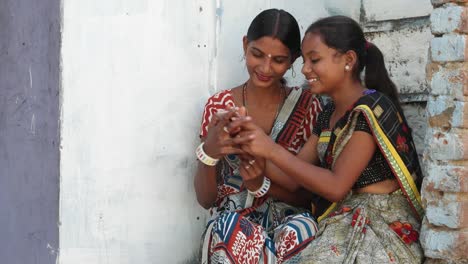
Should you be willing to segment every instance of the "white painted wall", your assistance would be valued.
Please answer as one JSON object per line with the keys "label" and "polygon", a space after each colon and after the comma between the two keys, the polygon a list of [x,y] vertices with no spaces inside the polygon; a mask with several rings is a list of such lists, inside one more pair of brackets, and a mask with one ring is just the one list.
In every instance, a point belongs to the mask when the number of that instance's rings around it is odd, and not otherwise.
{"label": "white painted wall", "polygon": [[362,0],[362,5],[364,9],[366,18],[367,20],[376,21],[380,21],[400,19],[417,17],[426,16],[432,11],[432,6],[431,1],[427,0],[394,0],[390,1],[378,0]]}
{"label": "white painted wall", "polygon": [[[147,0],[81,0],[63,2],[62,73],[61,171],[60,210],[60,263],[192,263],[197,253],[201,233],[205,223],[205,211],[197,204],[193,188],[193,173],[196,163],[194,154],[202,109],[207,97],[218,90],[228,88],[246,79],[242,58],[241,38],[247,31],[248,24],[260,10],[272,7],[286,8],[306,27],[315,19],[326,14],[322,1],[260,1],[238,0],[221,1],[201,0],[196,1],[170,0],[151,1]],[[300,63],[296,67],[297,83],[301,82]]]}
{"label": "white painted wall", "polygon": [[192,173],[195,162],[194,150],[197,140],[200,113],[205,99],[209,96],[208,87],[210,72],[209,59],[214,51],[214,7],[210,0],[200,1],[167,0],[163,1],[133,0],[63,1],[63,46],[62,51],[63,69],[62,130],[60,220],[60,263],[184,263],[194,258],[204,222],[204,210],[197,204],[192,185]]}

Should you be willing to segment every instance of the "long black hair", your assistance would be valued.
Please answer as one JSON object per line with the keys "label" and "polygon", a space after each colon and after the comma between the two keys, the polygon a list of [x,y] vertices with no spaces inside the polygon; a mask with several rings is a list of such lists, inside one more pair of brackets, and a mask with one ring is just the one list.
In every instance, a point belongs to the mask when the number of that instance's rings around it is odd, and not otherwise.
{"label": "long black hair", "polygon": [[353,70],[353,75],[357,80],[361,81],[360,76],[365,67],[365,75],[364,82],[367,88],[377,90],[387,95],[395,104],[397,108],[401,109],[399,102],[398,92],[396,87],[389,76],[384,61],[384,57],[378,46],[366,41],[363,31],[359,24],[351,18],[344,16],[332,16],[318,20],[310,25],[306,33],[318,34],[326,45],[337,50],[342,53],[352,50],[357,54],[357,66]]}
{"label": "long black hair", "polygon": [[300,48],[301,44],[301,39],[299,26],[295,18],[291,14],[286,11],[278,9],[269,9],[263,11],[256,16],[251,23],[248,29],[247,36],[247,41],[254,41],[266,36],[275,38],[279,40],[289,49],[291,57],[291,65],[295,60],[296,58],[300,56],[301,52]]}

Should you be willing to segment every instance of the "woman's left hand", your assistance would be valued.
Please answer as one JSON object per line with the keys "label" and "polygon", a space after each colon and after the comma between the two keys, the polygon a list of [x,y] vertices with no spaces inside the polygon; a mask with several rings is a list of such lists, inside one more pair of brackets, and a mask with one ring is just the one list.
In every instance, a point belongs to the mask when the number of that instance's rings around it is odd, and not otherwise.
{"label": "woman's left hand", "polygon": [[241,161],[239,170],[245,186],[248,190],[252,191],[256,191],[262,186],[263,182],[265,166],[265,159],[244,154],[240,156]]}

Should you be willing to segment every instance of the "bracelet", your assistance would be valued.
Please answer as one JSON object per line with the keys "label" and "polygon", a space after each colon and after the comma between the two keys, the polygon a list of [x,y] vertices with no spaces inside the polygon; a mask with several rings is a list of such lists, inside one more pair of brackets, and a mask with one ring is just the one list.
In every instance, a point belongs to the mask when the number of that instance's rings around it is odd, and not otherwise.
{"label": "bracelet", "polygon": [[199,160],[206,165],[210,166],[214,166],[218,163],[219,159],[216,159],[211,157],[204,152],[203,148],[204,142],[203,142],[197,147],[196,151],[196,155]]}
{"label": "bracelet", "polygon": [[269,178],[265,177],[264,178],[262,185],[258,190],[254,191],[252,191],[248,190],[248,192],[257,198],[263,197],[267,193],[270,188],[271,184],[271,180]]}

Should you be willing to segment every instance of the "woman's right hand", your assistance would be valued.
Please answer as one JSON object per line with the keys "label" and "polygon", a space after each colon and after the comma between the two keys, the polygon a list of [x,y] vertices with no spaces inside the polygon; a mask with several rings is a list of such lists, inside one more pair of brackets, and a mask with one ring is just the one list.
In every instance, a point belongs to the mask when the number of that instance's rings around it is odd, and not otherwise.
{"label": "woman's right hand", "polygon": [[255,124],[250,116],[244,116],[246,117],[241,117],[231,122],[228,126],[229,130],[231,131],[235,130],[240,131],[233,139],[234,143],[240,145],[241,150],[253,156],[262,157],[269,160],[269,155],[271,155],[276,145],[274,141],[258,126]]}
{"label": "woman's right hand", "polygon": [[227,126],[232,119],[238,118],[243,114],[239,112],[239,107],[234,107],[227,110],[227,112],[219,112],[213,116],[208,126],[208,132],[206,137],[204,141],[204,150],[207,155],[215,159],[219,159],[226,155],[233,154],[242,154],[243,152],[238,145],[234,144],[232,137],[236,135],[233,131],[229,132],[227,129]]}

